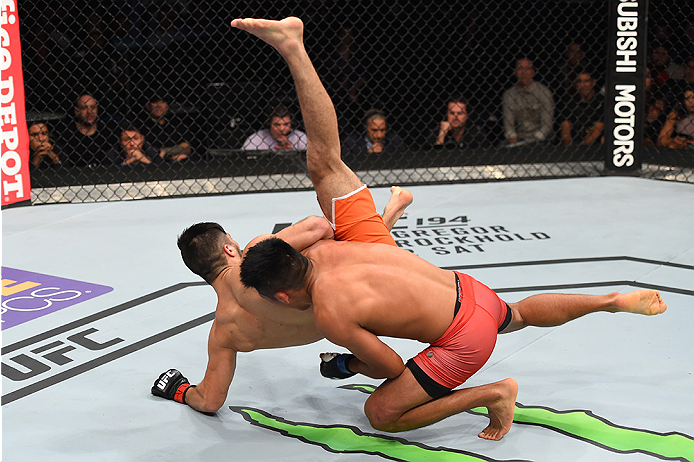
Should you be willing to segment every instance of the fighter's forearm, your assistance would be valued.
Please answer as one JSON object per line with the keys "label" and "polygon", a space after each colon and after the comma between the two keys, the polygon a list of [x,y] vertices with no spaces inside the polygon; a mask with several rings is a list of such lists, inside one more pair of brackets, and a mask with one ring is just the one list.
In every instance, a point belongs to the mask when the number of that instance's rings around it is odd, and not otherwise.
{"label": "fighter's forearm", "polygon": [[405,365],[401,360],[399,365],[393,364],[386,367],[380,365],[376,366],[367,364],[356,357],[349,362],[348,367],[351,371],[376,379],[382,379],[387,378],[391,379],[399,376],[405,368]]}
{"label": "fighter's forearm", "polygon": [[333,230],[329,222],[323,217],[312,216],[307,218],[296,224],[282,230],[275,235],[284,240],[297,250],[301,251],[321,240],[334,238]]}

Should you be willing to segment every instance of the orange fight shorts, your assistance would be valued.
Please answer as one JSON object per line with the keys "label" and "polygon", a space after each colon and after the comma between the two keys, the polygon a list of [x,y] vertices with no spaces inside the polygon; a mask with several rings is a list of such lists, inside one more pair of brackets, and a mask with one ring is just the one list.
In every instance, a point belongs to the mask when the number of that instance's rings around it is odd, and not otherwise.
{"label": "orange fight shorts", "polygon": [[454,271],[456,277],[458,297],[453,321],[444,334],[427,348],[407,362],[407,366],[424,390],[434,399],[446,395],[454,388],[463,383],[483,366],[489,358],[494,348],[498,332],[502,331],[511,320],[511,309],[494,291],[468,275]]}
{"label": "orange fight shorts", "polygon": [[332,199],[332,216],[329,220],[333,227],[336,240],[372,243],[383,243],[396,246],[395,242],[381,216],[376,210],[373,198],[367,187],[364,185],[358,189],[344,196]]}

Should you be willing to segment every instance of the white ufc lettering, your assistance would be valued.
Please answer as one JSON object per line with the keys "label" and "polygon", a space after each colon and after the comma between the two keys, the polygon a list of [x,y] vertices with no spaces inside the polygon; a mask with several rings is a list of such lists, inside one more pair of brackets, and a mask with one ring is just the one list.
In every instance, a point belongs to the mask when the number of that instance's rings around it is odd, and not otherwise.
{"label": "white ufc lettering", "polygon": [[162,392],[166,387],[168,383],[169,378],[173,377],[176,373],[172,371],[167,371],[165,376],[158,381],[157,386]]}

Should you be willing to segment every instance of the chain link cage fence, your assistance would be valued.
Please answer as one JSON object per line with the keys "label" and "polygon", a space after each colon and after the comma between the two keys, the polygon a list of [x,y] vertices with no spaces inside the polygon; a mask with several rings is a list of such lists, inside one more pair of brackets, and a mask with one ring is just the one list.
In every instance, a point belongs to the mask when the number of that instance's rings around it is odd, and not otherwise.
{"label": "chain link cage fence", "polygon": [[[484,2],[460,0],[454,2],[309,0],[298,2],[247,1],[241,4],[217,1],[165,0],[66,0],[61,2],[24,0],[19,5],[27,116],[31,142],[32,203],[81,202],[312,188],[306,169],[301,116],[289,70],[277,52],[257,39],[228,25],[233,17],[281,18],[292,14],[304,19],[306,48],[337,108],[345,161],[370,186],[604,175],[602,124],[606,73],[607,2],[589,0]],[[694,140],[694,99],[685,97],[694,82],[694,5],[689,0],[651,1],[648,8],[648,74],[641,176],[694,183]],[[284,139],[279,135],[290,121],[292,131]]]}

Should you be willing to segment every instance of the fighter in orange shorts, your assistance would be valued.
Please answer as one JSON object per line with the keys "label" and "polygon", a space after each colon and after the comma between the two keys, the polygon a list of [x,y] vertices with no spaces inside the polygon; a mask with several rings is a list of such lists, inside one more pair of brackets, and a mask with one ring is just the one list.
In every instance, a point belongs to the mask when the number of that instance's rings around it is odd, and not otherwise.
{"label": "fighter in orange shorts", "polygon": [[[329,219],[334,230],[336,240],[389,244],[395,246],[395,242],[381,215],[378,214],[375,208],[374,201],[367,187],[364,185],[344,196],[332,199],[332,213]],[[392,188],[393,195],[408,194],[397,187]]]}

